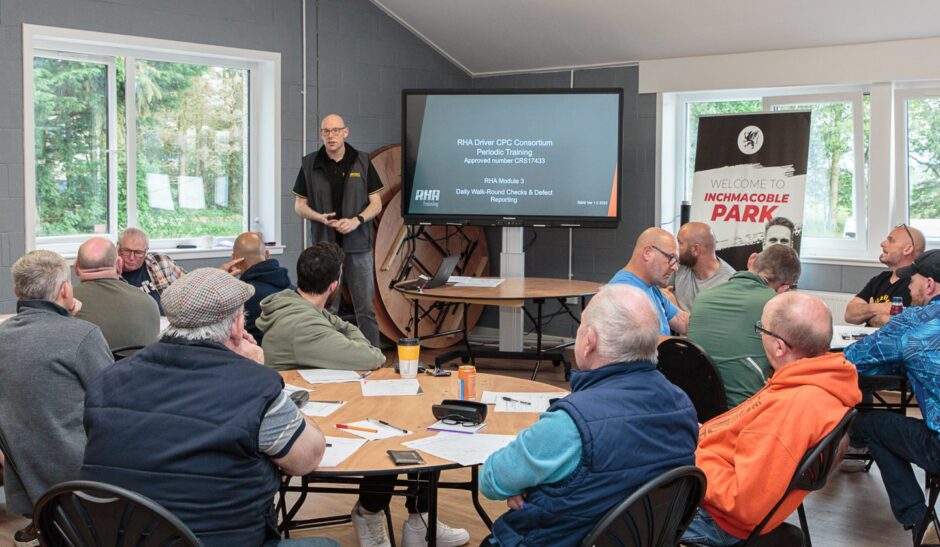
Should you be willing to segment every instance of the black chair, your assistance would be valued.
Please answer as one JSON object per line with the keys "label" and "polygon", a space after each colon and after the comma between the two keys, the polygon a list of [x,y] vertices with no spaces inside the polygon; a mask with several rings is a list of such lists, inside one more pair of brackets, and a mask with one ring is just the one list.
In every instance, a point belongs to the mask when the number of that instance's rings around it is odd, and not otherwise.
{"label": "black chair", "polygon": [[41,497],[34,510],[33,521],[38,530],[41,544],[45,546],[120,547],[126,546],[147,547],[198,547],[202,544],[183,522],[154,501],[134,492],[108,484],[90,481],[69,481],[54,486]]}
{"label": "black chair", "polygon": [[940,531],[940,522],[935,507],[937,500],[940,495],[940,476],[925,470],[925,486],[928,511],[919,529],[922,537],[914,538],[914,547],[922,546],[923,536],[928,524],[933,523],[936,530]]}
{"label": "black chair", "polygon": [[695,466],[683,466],[666,472],[643,485],[605,515],[594,527],[581,543],[581,547],[601,546],[638,547],[671,547],[677,544],[682,534],[690,523],[705,493],[706,481],[703,472]]}
{"label": "black chair", "polygon": [[134,345],[124,346],[116,348],[110,349],[114,360],[117,361],[124,358],[129,357],[141,349],[142,349],[146,346]]}
{"label": "black chair", "polygon": [[699,423],[703,423],[727,411],[727,401],[724,386],[718,369],[700,346],[685,338],[668,338],[658,345],[658,368],[669,381],[681,389],[688,395],[696,409]]}
{"label": "black chair", "polygon": [[[800,523],[799,527],[786,523],[782,523],[772,531],[764,535],[760,535],[766,525],[774,516],[781,505],[793,490],[818,491],[826,485],[830,472],[840,459],[839,448],[857,414],[857,410],[851,408],[836,426],[814,447],[805,454],[783,496],[751,533],[741,547],[812,547],[804,506],[801,503],[797,510]],[[701,547],[692,543],[682,543],[689,547]]]}

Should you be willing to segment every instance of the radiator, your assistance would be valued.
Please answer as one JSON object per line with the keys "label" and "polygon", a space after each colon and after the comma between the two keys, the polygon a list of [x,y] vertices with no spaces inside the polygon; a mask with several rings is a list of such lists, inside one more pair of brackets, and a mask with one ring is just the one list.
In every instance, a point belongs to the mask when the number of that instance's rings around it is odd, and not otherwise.
{"label": "radiator", "polygon": [[850,293],[830,292],[826,291],[800,290],[800,292],[804,292],[822,299],[829,307],[832,314],[834,325],[848,325],[844,320],[845,309],[848,303],[855,295]]}

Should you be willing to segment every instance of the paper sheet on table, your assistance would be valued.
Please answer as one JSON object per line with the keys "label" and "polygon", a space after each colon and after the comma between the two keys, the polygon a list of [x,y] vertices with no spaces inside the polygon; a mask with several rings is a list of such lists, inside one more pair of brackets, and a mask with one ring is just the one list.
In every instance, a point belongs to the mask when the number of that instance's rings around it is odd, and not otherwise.
{"label": "paper sheet on table", "polygon": [[[569,394],[566,392],[496,392],[484,391],[481,401],[485,404],[492,404],[496,405],[495,412],[543,412],[547,410],[551,399],[562,398]],[[508,397],[514,401],[505,401],[502,397]],[[515,401],[523,401],[531,403],[527,405]]]}
{"label": "paper sheet on table", "polygon": [[310,387],[302,387],[290,384],[285,384],[283,389],[289,396],[295,392],[300,391],[306,391],[311,394],[314,388]]}
{"label": "paper sheet on table", "polygon": [[499,286],[504,280],[500,278],[480,278],[464,276],[455,276],[451,275],[448,280],[448,283],[452,283],[457,286],[470,287],[485,287],[490,288]]}
{"label": "paper sheet on table", "polygon": [[464,426],[460,424],[446,424],[440,420],[427,427],[428,430],[450,432],[464,434],[475,434],[487,425],[483,423],[473,426]]}
{"label": "paper sheet on table", "polygon": [[304,415],[314,417],[324,417],[328,416],[343,406],[346,402],[344,401],[335,403],[331,403],[314,401],[308,401],[300,410]]}
{"label": "paper sheet on table", "polygon": [[440,433],[434,436],[403,443],[405,446],[437,457],[455,462],[465,466],[478,464],[482,464],[491,454],[504,447],[515,439],[515,435],[504,435],[484,434],[464,435],[452,433]]}
{"label": "paper sheet on table", "polygon": [[377,440],[384,439],[411,434],[412,432],[405,433],[398,429],[380,424],[367,420],[345,423],[347,425],[369,429],[376,430],[376,433],[365,431],[360,431],[352,429],[341,429],[345,432],[362,438],[368,440]]}
{"label": "paper sheet on table", "polygon": [[399,380],[382,380],[362,381],[361,386],[363,396],[407,396],[421,394],[420,383],[415,379],[401,379]]}
{"label": "paper sheet on table", "polygon": [[299,371],[300,375],[309,383],[315,384],[320,383],[338,383],[360,381],[360,374],[354,371],[322,369],[305,369]]}
{"label": "paper sheet on table", "polygon": [[354,439],[338,437],[325,436],[326,443],[333,446],[326,447],[324,455],[319,465],[320,468],[329,467],[335,467],[339,465],[360,448],[366,441],[362,439]]}

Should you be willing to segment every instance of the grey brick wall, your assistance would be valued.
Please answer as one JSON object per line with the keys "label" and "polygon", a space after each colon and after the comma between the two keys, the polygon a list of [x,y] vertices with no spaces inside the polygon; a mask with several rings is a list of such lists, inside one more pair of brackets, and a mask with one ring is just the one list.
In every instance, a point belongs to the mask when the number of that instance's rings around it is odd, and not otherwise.
{"label": "grey brick wall", "polygon": [[[335,111],[342,113],[351,129],[350,143],[366,152],[400,140],[400,90],[405,87],[470,87],[470,78],[366,0],[307,0],[307,102],[308,146],[303,143],[302,0],[79,0],[0,0],[0,118],[0,314],[15,310],[9,267],[25,250],[22,64],[22,23],[27,23],[279,52],[282,56],[281,151],[280,193],[282,201],[282,238],[288,249],[278,259],[292,270],[301,249],[302,231],[300,219],[294,214],[292,188],[304,150],[316,150],[319,115]],[[186,269],[217,264],[215,260],[189,260],[180,262]]]}

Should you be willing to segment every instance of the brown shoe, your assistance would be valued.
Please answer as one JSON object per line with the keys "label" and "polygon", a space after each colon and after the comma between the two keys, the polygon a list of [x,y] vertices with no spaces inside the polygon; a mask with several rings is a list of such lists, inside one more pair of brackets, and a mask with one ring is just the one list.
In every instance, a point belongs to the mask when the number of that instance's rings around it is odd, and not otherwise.
{"label": "brown shoe", "polygon": [[32,522],[27,526],[14,534],[14,547],[39,547],[40,543],[38,539],[38,530],[34,527]]}

